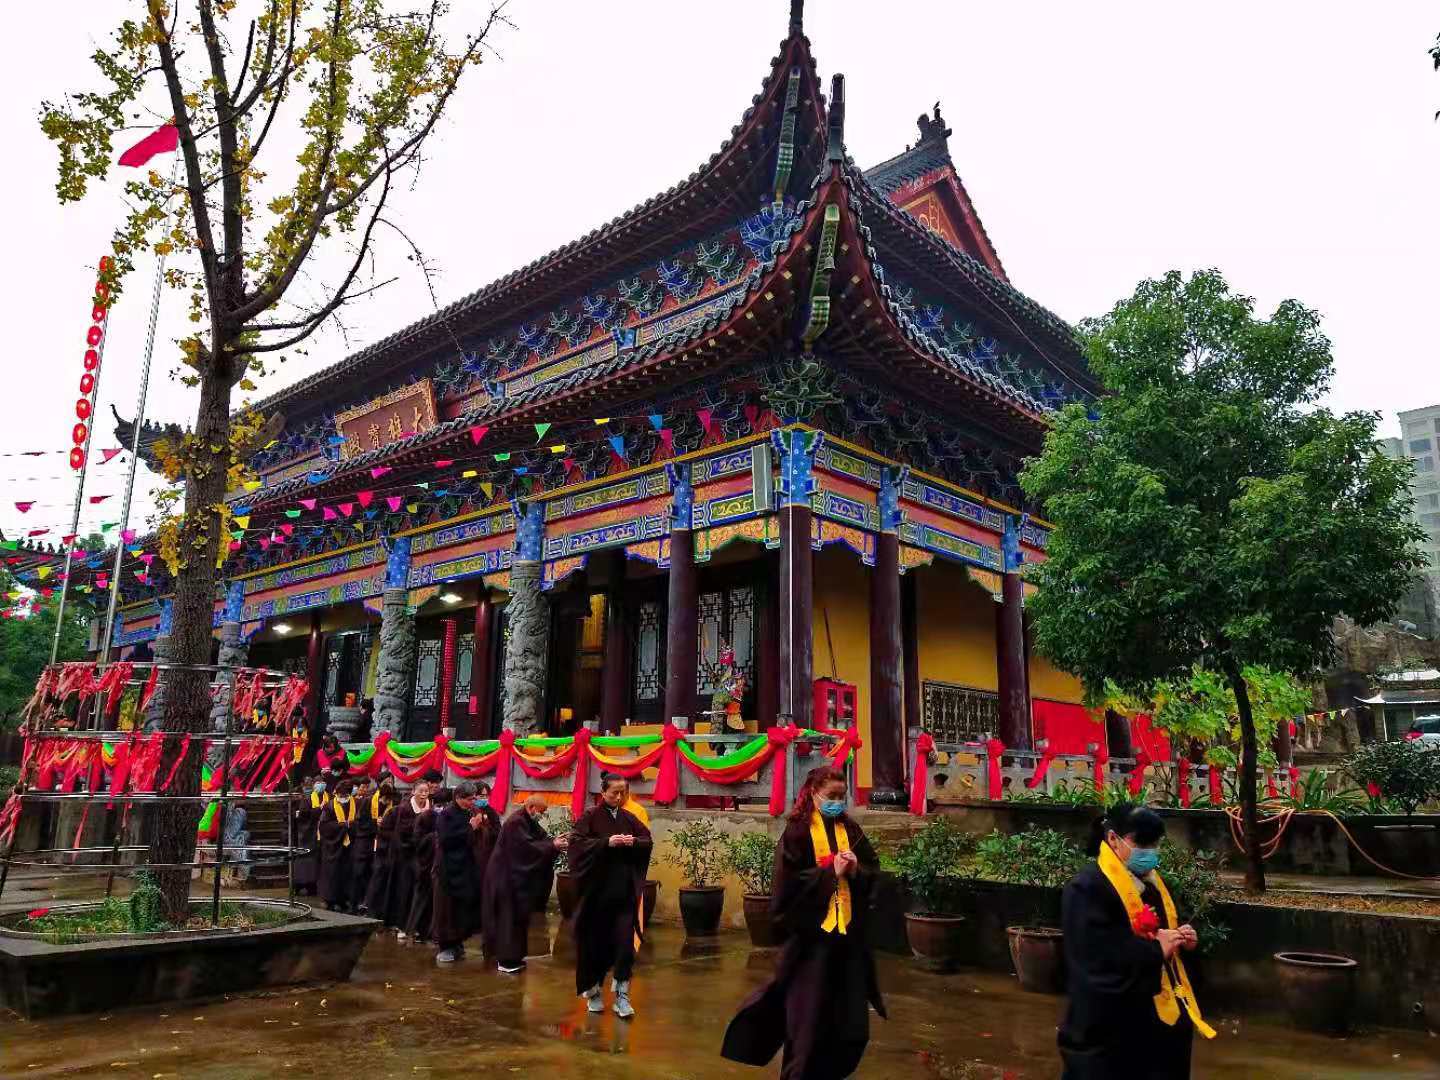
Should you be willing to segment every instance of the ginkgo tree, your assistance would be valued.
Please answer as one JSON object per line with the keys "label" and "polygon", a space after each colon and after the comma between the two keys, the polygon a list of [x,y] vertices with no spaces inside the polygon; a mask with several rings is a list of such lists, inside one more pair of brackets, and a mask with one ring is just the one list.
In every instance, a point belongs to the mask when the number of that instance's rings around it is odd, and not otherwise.
{"label": "ginkgo tree", "polygon": [[[269,362],[283,357],[387,278],[376,271],[378,238],[388,230],[410,258],[417,250],[391,216],[393,195],[404,188],[467,72],[491,53],[490,39],[505,21],[502,4],[413,0],[127,0],[106,6],[127,11],[107,45],[94,51],[98,88],[72,91],[40,107],[40,125],[59,151],[57,194],[62,204],[86,198],[109,174],[121,129],[171,123],[178,133],[179,179],[174,182],[154,168],[125,183],[128,212],[114,233],[114,292],[145,253],[167,255],[166,283],[186,293],[194,331],[177,344],[184,380],[199,391],[193,427],[165,452],[165,472],[183,495],[183,512],[161,544],[175,581],[170,650],[176,664],[209,663],[216,577],[228,546],[230,483],[244,476],[245,460],[274,431],[274,417],[235,418],[235,394],[254,391]],[[156,865],[188,862],[193,856],[198,803],[179,800],[157,811],[150,858]],[[161,724],[170,733],[203,729],[209,714],[204,676],[176,674],[168,682]],[[185,914],[188,873],[177,869],[157,874],[172,919]],[[181,796],[197,793],[201,766],[197,741],[178,770],[171,792]]]}

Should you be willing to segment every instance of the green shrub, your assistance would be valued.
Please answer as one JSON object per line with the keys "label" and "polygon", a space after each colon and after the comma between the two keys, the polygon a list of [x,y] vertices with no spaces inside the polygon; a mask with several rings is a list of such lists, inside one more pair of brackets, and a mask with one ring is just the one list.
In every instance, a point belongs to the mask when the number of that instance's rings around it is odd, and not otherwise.
{"label": "green shrub", "polygon": [[1345,759],[1345,771],[1362,785],[1374,784],[1385,798],[1399,804],[1407,816],[1412,816],[1421,805],[1440,797],[1440,750],[1430,748],[1423,742],[1402,740],[1367,744]]}
{"label": "green shrub", "polygon": [[772,890],[775,855],[775,842],[766,832],[750,831],[730,839],[727,856],[728,867],[740,878],[744,892],[750,895],[769,895]]}
{"label": "green shrub", "polygon": [[10,792],[19,781],[20,770],[18,765],[0,765],[0,802],[7,798]]}
{"label": "green shrub", "polygon": [[718,885],[727,867],[727,846],[724,834],[709,818],[695,818],[668,836],[670,848],[663,857],[666,862],[679,868],[690,886],[699,888]]}
{"label": "green shrub", "polygon": [[980,841],[977,850],[978,869],[984,878],[1010,883],[1057,887],[1065,884],[1089,861],[1078,846],[1058,830],[1031,827],[1019,833],[1008,835],[994,831]]}
{"label": "green shrub", "polygon": [[164,917],[163,894],[147,871],[141,870],[134,875],[134,884],[128,901],[129,933],[151,933],[171,929]]}
{"label": "green shrub", "polygon": [[1220,872],[1224,865],[1224,855],[1203,851],[1193,851],[1166,838],[1161,841],[1159,870],[1177,908],[1177,917],[1188,921],[1198,931],[1200,952],[1208,952],[1228,937],[1229,927],[1218,918],[1214,911],[1221,887]]}
{"label": "green shrub", "polygon": [[[574,826],[574,820],[568,808],[560,807],[549,811],[539,820],[542,826],[551,839],[569,835]],[[566,851],[558,851],[553,868],[556,873],[568,872],[568,857]]]}
{"label": "green shrub", "polygon": [[945,816],[935,819],[898,846],[893,859],[895,873],[907,884],[914,913],[923,915],[944,916],[957,914],[960,887],[975,847],[974,837]]}

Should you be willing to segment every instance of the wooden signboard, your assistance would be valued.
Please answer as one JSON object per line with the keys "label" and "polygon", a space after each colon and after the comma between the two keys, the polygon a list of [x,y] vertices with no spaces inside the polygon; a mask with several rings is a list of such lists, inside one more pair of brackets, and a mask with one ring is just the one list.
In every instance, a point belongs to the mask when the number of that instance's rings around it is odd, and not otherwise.
{"label": "wooden signboard", "polygon": [[337,414],[335,422],[337,431],[345,440],[341,448],[342,458],[347,459],[372,450],[376,450],[407,437],[433,428],[437,423],[435,396],[431,380],[425,379],[377,398],[362,406]]}

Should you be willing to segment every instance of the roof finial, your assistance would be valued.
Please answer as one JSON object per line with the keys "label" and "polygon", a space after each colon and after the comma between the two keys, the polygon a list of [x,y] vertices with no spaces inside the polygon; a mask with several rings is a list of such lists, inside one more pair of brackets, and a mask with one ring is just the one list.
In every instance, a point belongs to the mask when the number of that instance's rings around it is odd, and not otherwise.
{"label": "roof finial", "polygon": [[803,22],[804,0],[790,0],[789,35],[794,36],[803,34]]}
{"label": "roof finial", "polygon": [[934,108],[932,117],[922,113],[917,119],[922,144],[933,140],[945,140],[952,132],[945,124],[941,112],[940,104],[937,100]]}
{"label": "roof finial", "polygon": [[845,157],[844,139],[845,91],[845,76],[837,72],[832,78],[828,115],[828,133],[827,160],[831,162],[843,162]]}

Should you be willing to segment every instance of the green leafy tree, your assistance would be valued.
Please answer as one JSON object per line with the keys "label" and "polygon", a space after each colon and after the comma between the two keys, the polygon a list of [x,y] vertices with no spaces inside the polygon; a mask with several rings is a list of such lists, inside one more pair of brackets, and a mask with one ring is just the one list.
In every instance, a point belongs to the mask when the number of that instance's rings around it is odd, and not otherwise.
{"label": "green leafy tree", "polygon": [[1109,392],[1092,409],[1072,404],[1058,416],[1041,455],[1027,466],[1022,485],[1055,525],[1046,563],[1038,568],[1039,594],[1030,602],[1038,649],[1096,687],[1108,680],[1137,693],[1164,679],[1188,679],[1197,666],[1221,674],[1234,696],[1241,744],[1240,792],[1247,853],[1246,886],[1264,889],[1256,816],[1257,730],[1254,703],[1243,672],[1252,666],[1305,674],[1327,665],[1334,651],[1331,621],[1342,612],[1364,625],[1389,617],[1422,557],[1408,508],[1410,465],[1388,460],[1376,451],[1374,414],[1336,414],[1318,406],[1333,373],[1332,355],[1316,312],[1285,300],[1268,319],[1255,317],[1253,299],[1234,293],[1217,271],[1143,281],[1132,296],[1081,329],[1091,367]]}
{"label": "green leafy tree", "polygon": [[[282,359],[344,308],[384,284],[374,275],[376,231],[391,230],[410,243],[388,212],[393,191],[403,188],[468,69],[480,62],[502,13],[487,3],[461,5],[455,12],[446,0],[129,0],[109,44],[94,51],[100,89],[77,91],[41,106],[40,124],[59,152],[57,194],[62,203],[82,199],[111,169],[115,133],[127,122],[171,121],[179,133],[180,181],[174,184],[154,169],[124,185],[130,213],[115,235],[112,293],[145,253],[168,255],[167,282],[187,295],[194,333],[178,343],[183,379],[199,391],[192,430],[162,454],[168,481],[183,497],[183,516],[161,525],[160,550],[175,579],[171,658],[183,666],[208,662],[216,574],[225,557],[232,509],[225,496],[245,474],[245,461],[275,431],[278,418],[232,413],[234,391],[253,392],[268,360]],[[156,811],[151,861],[171,865],[192,858],[198,803],[178,801]],[[202,675],[175,673],[168,682],[162,725],[167,732],[200,731],[208,720],[207,685]],[[172,919],[185,915],[188,874],[164,869],[155,875]],[[169,790],[178,796],[197,792],[202,755],[194,743]]]}
{"label": "green leafy tree", "polygon": [[[0,619],[0,729],[10,729],[18,724],[20,711],[33,694],[41,672],[49,662],[59,611],[59,590],[51,597],[39,600],[32,615]],[[73,589],[68,596],[57,658],[61,661],[81,659],[87,644],[90,606]],[[0,570],[0,595],[18,591],[21,587],[8,572]],[[17,605],[7,601],[5,605],[11,611],[19,610]]]}

